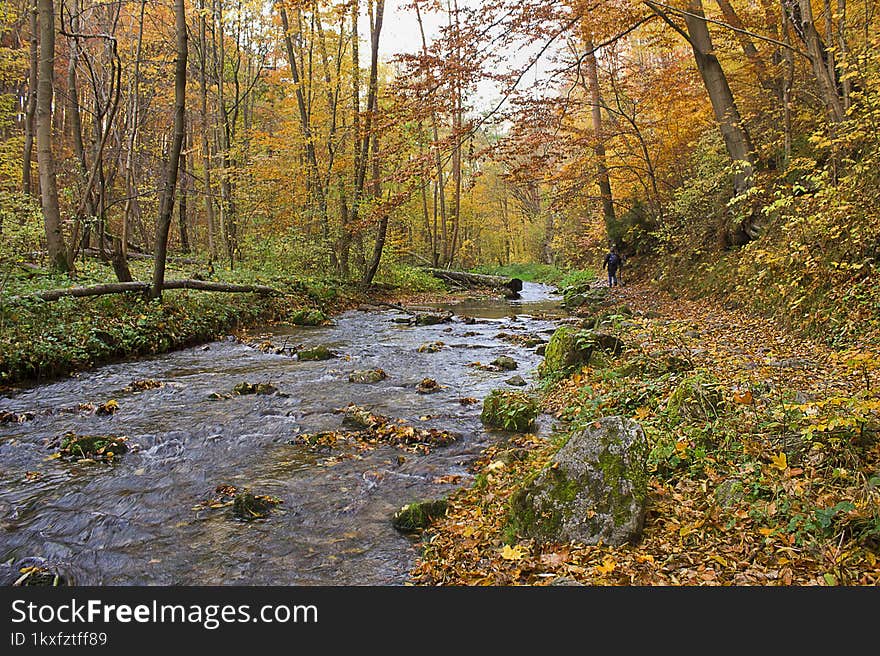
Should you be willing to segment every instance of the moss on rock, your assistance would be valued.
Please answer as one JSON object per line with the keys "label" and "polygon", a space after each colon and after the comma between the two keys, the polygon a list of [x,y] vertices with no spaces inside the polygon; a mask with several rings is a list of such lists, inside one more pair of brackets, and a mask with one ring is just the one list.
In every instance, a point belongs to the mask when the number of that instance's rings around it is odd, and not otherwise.
{"label": "moss on rock", "polygon": [[245,488],[238,492],[234,498],[233,507],[233,513],[238,519],[249,520],[263,518],[269,515],[272,509],[277,505],[281,503],[281,499],[266,495],[254,495],[249,489]]}
{"label": "moss on rock", "polygon": [[399,531],[407,533],[423,530],[445,514],[448,502],[444,499],[410,503],[398,510],[392,517],[392,525]]}
{"label": "moss on rock", "polygon": [[672,419],[683,420],[691,419],[702,420],[713,420],[717,418],[724,406],[724,399],[723,388],[717,380],[708,374],[699,372],[684,379],[670,396],[667,403],[667,413]]}
{"label": "moss on rock", "polygon": [[325,324],[329,321],[325,313],[318,309],[302,308],[291,313],[289,317],[290,324],[304,326],[317,326]]}
{"label": "moss on rock", "polygon": [[297,352],[298,359],[302,361],[318,361],[331,359],[336,356],[335,352],[325,345],[319,345],[309,349],[303,349]]}
{"label": "moss on rock", "polygon": [[572,434],[547,466],[532,479],[523,483],[511,497],[506,525],[503,532],[505,539],[511,541],[524,537],[544,541],[576,541],[586,544],[602,543],[618,545],[636,541],[641,534],[646,510],[647,488],[646,466],[648,447],[644,432],[638,424],[622,417],[604,417],[585,429]]}
{"label": "moss on rock", "polygon": [[126,437],[107,435],[78,435],[72,432],[67,432],[61,438],[59,452],[61,456],[102,460],[108,461],[129,451]]}

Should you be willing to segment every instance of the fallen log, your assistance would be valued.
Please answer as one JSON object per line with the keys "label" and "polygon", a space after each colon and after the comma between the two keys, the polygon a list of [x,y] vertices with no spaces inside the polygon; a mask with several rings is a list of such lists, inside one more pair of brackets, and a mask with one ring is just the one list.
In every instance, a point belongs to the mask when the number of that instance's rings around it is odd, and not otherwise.
{"label": "fallen log", "polygon": [[[82,286],[60,289],[48,290],[28,295],[10,297],[9,302],[15,302],[30,298],[48,301],[54,301],[66,297],[89,297],[121,293],[136,292],[146,293],[151,288],[151,284],[141,281],[109,283],[88,286]],[[273,295],[280,295],[284,293],[269,286],[255,285],[244,285],[188,279],[168,280],[163,284],[163,290],[186,289],[233,293],[253,293]]]}
{"label": "fallen log", "polygon": [[467,285],[465,286],[472,287],[504,288],[512,292],[518,293],[522,290],[523,282],[520,278],[507,278],[507,277],[473,273],[427,267],[420,267],[426,272],[442,280]]}

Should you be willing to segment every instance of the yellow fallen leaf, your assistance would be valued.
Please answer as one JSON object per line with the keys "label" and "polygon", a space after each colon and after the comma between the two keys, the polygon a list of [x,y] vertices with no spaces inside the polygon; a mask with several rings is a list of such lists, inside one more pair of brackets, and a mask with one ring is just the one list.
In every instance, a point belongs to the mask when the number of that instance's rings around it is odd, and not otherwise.
{"label": "yellow fallen leaf", "polygon": [[643,406],[636,409],[635,414],[636,418],[640,420],[644,419],[650,415],[650,410],[646,407]]}
{"label": "yellow fallen leaf", "polygon": [[604,557],[603,564],[595,566],[596,571],[603,575],[612,573],[616,566],[616,561],[610,556]]}
{"label": "yellow fallen leaf", "polygon": [[784,452],[780,452],[777,456],[771,456],[772,466],[780,470],[781,471],[785,471],[788,467],[786,454]]}
{"label": "yellow fallen leaf", "polygon": [[774,529],[766,527],[762,527],[758,529],[759,533],[764,536],[769,536],[773,534],[774,533]]}
{"label": "yellow fallen leaf", "polygon": [[518,545],[512,546],[506,544],[500,552],[501,557],[506,560],[516,561],[522,559],[524,554],[524,550],[522,546]]}
{"label": "yellow fallen leaf", "polygon": [[724,558],[719,555],[713,555],[712,554],[711,559],[715,561],[724,567],[728,567],[728,563]]}

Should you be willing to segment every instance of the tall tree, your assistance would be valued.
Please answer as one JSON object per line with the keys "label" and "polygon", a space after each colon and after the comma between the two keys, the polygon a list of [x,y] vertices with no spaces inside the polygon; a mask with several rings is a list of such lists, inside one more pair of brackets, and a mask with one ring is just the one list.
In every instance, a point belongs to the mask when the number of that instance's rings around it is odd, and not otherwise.
{"label": "tall tree", "polygon": [[60,272],[69,272],[73,265],[68,262],[62,226],[57,187],[56,173],[52,139],[55,50],[54,0],[37,0],[39,17],[40,43],[37,98],[36,102],[37,136],[37,149],[41,200],[48,256],[52,267]]}
{"label": "tall tree", "polygon": [[173,133],[166,166],[164,187],[161,195],[154,253],[154,269],[150,295],[154,298],[161,297],[164,281],[169,233],[173,214],[175,193],[185,130],[186,72],[188,51],[187,30],[184,0],[174,0],[176,40],[175,95]]}

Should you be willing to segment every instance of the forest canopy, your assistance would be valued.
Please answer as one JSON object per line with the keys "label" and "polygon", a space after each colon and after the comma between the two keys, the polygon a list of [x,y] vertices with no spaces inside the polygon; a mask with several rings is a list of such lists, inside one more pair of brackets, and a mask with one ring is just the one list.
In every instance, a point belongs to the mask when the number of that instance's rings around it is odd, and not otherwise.
{"label": "forest canopy", "polygon": [[160,1],[10,0],[0,15],[0,265],[7,271],[34,263],[76,275],[77,259],[91,253],[116,262],[119,281],[130,276],[124,263],[135,254],[155,254],[153,284],[163,279],[166,251],[203,257],[215,267],[313,273],[367,284],[401,265],[461,268],[531,262],[571,267],[597,263],[597,251],[612,242],[674,273],[682,262],[699,263],[712,290],[734,295],[744,280],[775,280],[786,289],[761,284],[767,306],[788,306],[807,322],[823,320],[838,280],[859,287],[874,267],[878,240],[876,191],[878,62],[876,2],[785,0],[748,3],[735,0],[492,2],[409,0],[387,7],[384,0]]}

